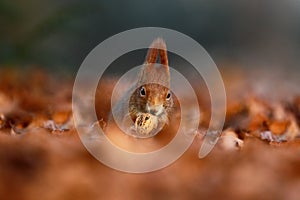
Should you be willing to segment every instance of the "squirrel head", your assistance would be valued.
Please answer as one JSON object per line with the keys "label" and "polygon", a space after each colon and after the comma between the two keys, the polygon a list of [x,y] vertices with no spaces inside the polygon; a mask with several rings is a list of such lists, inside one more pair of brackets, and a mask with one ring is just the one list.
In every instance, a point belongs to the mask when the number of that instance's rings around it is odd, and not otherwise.
{"label": "squirrel head", "polygon": [[[171,92],[169,88],[170,86],[170,75],[168,63],[167,51],[165,42],[161,38],[157,38],[157,39],[153,41],[149,48],[143,67],[139,75],[138,81],[137,83],[138,87],[135,91],[132,97],[131,102],[136,103],[137,109],[141,112],[145,112],[150,113],[157,116],[165,114],[169,111],[173,104]],[[160,57],[160,64],[155,63],[159,55]],[[131,105],[134,106],[134,104]]]}

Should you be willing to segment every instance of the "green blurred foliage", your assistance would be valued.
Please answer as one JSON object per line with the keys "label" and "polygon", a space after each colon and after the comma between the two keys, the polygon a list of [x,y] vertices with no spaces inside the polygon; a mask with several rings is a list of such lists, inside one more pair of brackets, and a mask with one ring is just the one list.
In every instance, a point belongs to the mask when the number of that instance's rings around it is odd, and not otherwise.
{"label": "green blurred foliage", "polygon": [[98,44],[110,36],[126,30],[138,27],[155,26],[173,29],[185,33],[199,42],[212,56],[216,60],[233,59],[248,65],[256,65],[250,62],[276,63],[283,66],[295,65],[294,60],[298,60],[297,53],[300,49],[300,3],[292,0],[282,1],[265,0],[241,1],[227,0],[223,1],[215,0],[154,0],[150,1],[134,0],[125,1],[121,0],[87,0],[83,1],[77,0],[29,0],[25,1],[19,0],[0,0],[0,66],[5,64],[16,65],[36,64],[48,67],[69,68],[76,70],[89,52]]}
{"label": "green blurred foliage", "polygon": [[[1,15],[0,20],[0,45],[0,63],[14,64],[27,63],[34,63],[34,62],[43,64],[52,63],[51,60],[56,58],[51,54],[55,53],[55,49],[49,49],[49,51],[45,51],[45,49],[41,48],[41,44],[46,40],[57,34],[62,38],[72,38],[74,42],[81,37],[80,32],[80,26],[77,26],[71,23],[83,18],[88,17],[90,13],[94,13],[100,11],[101,7],[100,3],[90,2],[89,3],[81,2],[68,3],[46,9],[46,13],[41,12],[37,12],[37,10],[49,6],[50,2],[46,2],[46,4],[39,3],[36,1],[31,1],[30,5],[19,4],[7,0],[0,2],[0,11]],[[38,53],[42,50],[42,54]]]}

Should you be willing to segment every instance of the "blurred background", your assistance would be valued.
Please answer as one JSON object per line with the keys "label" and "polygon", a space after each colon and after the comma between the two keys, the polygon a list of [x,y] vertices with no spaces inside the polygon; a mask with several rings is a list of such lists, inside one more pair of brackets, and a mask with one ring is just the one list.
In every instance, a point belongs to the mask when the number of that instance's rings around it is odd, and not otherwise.
{"label": "blurred background", "polygon": [[72,0],[46,0],[42,1],[34,0],[20,1],[0,0],[0,66],[23,67],[35,65],[55,70],[71,70],[76,72],[84,58],[94,47],[107,38],[122,31],[139,27],[152,26],[170,28],[186,34],[199,42],[210,54],[220,68],[224,67],[226,63],[235,63],[239,66],[248,67],[275,67],[287,70],[288,69],[299,69],[300,33],[300,1],[294,0],[266,0],[238,1],[228,0],[224,1],[212,0],[180,0],[124,1],[120,0],[104,1],[88,0],[84,1]]}
{"label": "blurred background", "polygon": [[[222,0],[125,0],[25,0],[0,0],[0,198],[11,199],[57,199],[129,199],[197,199],[201,197],[205,199],[299,199],[300,183],[300,139],[300,76],[300,0]],[[99,162],[86,150],[80,141],[74,127],[72,115],[72,90],[74,77],[82,62],[92,49],[110,36],[129,29],[148,26],[169,28],[184,33],[199,42],[207,51],[219,67],[226,87],[227,101],[227,111],[224,135],[210,156],[199,160],[197,156],[206,126],[200,126],[199,135],[187,152],[175,163],[160,171],[141,175],[124,173],[110,169]],[[99,80],[96,106],[100,127],[107,122],[100,117],[108,116],[110,109],[110,95],[116,79],[103,80],[103,89]],[[193,85],[198,96],[203,124],[208,124],[210,113],[210,97],[204,84],[195,78]],[[137,50],[120,57],[110,66],[116,66],[117,70],[112,72],[124,73],[124,66],[130,67],[142,64],[146,50],[141,51]],[[182,71],[187,69],[186,61],[170,54],[170,65],[177,64]],[[49,76],[46,72],[53,72],[54,76]]]}

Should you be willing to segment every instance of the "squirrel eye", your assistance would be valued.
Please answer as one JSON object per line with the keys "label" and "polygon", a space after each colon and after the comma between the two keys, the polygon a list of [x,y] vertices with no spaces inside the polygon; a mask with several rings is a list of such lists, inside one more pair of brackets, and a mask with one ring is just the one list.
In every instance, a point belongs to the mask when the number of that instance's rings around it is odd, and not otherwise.
{"label": "squirrel eye", "polygon": [[171,92],[169,91],[167,95],[166,99],[169,100],[171,96]]}
{"label": "squirrel eye", "polygon": [[140,96],[145,96],[146,94],[145,88],[143,87],[141,87],[140,92]]}

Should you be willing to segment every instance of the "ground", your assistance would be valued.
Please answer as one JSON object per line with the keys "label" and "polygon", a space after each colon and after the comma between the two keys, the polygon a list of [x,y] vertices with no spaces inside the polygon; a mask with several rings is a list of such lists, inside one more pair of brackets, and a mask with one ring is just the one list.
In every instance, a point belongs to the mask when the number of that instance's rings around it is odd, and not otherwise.
{"label": "ground", "polygon": [[[181,158],[171,165],[161,170],[144,174],[132,174],[116,171],[104,165],[90,155],[81,142],[74,126],[72,115],[72,78],[61,75],[51,74],[38,68],[24,72],[20,70],[2,68],[0,76],[0,196],[6,199],[152,199],[214,199],[218,198],[227,199],[298,199],[300,191],[300,94],[297,87],[298,81],[284,76],[279,73],[271,76],[258,70],[253,73],[244,73],[234,69],[227,69],[222,71],[227,93],[227,114],[222,136],[213,151],[205,158],[199,159],[197,155],[207,126],[208,114],[203,117],[198,134],[190,148]],[[199,95],[202,113],[210,113],[204,95]],[[104,83],[104,90],[111,88],[110,80]],[[105,108],[102,114],[110,109]]]}

